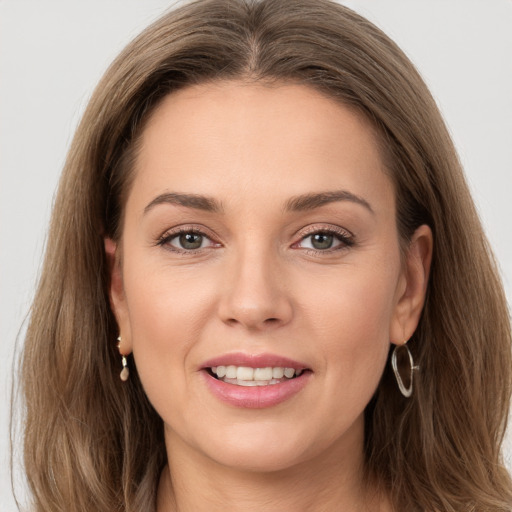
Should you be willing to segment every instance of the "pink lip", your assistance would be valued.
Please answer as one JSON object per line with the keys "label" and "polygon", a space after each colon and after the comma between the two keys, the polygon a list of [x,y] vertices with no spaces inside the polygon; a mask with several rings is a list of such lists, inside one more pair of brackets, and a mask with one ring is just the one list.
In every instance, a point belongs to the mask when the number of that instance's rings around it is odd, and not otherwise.
{"label": "pink lip", "polygon": [[207,387],[211,393],[223,402],[235,407],[252,409],[265,408],[275,406],[291,398],[301,391],[309,381],[312,371],[305,371],[298,377],[275,384],[264,386],[247,387],[226,383],[213,377],[207,370],[212,367],[233,365],[257,368],[272,367],[285,367],[299,369],[307,369],[307,365],[284,357],[268,354],[251,355],[238,353],[224,355],[205,362],[201,370]]}
{"label": "pink lip", "polygon": [[299,369],[307,369],[309,365],[284,357],[271,354],[256,354],[230,353],[208,360],[202,364],[202,369],[220,366],[229,366],[229,365],[250,367],[254,368],[277,367],[283,367]]}

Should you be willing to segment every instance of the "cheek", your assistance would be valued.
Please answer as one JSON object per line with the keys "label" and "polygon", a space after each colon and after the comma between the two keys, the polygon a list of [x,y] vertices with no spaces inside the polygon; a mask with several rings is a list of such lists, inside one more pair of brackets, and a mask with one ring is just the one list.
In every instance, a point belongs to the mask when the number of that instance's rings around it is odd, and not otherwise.
{"label": "cheek", "polygon": [[[398,270],[394,264],[388,269],[381,268],[349,267],[343,268],[324,277],[318,276],[308,282],[304,282],[299,296],[303,297],[301,304],[310,321],[314,323],[320,331],[319,339],[333,339],[341,337],[348,342],[350,340],[358,344],[373,343],[383,339],[388,343],[389,327],[395,304],[395,294],[398,277]],[[314,289],[310,283],[315,282]]]}
{"label": "cheek", "polygon": [[201,275],[196,275],[191,283],[190,274],[178,268],[171,269],[159,266],[157,270],[138,264],[135,258],[125,263],[125,290],[128,301],[129,318],[133,347],[133,354],[141,380],[148,396],[155,407],[163,400],[177,403],[181,400],[185,400],[183,393],[187,386],[187,381],[195,370],[190,354],[194,349],[207,321],[211,317],[213,285]]}
{"label": "cheek", "polygon": [[125,275],[125,292],[128,299],[128,306],[133,333],[134,343],[155,343],[159,340],[166,345],[171,345],[174,338],[182,333],[192,333],[200,328],[211,305],[211,300],[213,284],[204,272],[177,267],[168,267],[160,262],[153,264],[149,261],[146,265],[138,264],[135,257],[126,263],[124,271]]}
{"label": "cheek", "polygon": [[316,293],[309,293],[307,303],[302,303],[305,321],[309,324],[303,329],[309,329],[314,333],[312,337],[318,347],[317,354],[322,360],[322,367],[330,392],[339,399],[339,403],[350,404],[359,409],[364,408],[376,389],[386,361],[390,345],[389,334],[390,325],[393,315],[395,299],[394,295],[398,274],[398,269],[396,264],[386,268],[367,268],[344,268],[335,276],[331,275],[323,281],[317,280]]}

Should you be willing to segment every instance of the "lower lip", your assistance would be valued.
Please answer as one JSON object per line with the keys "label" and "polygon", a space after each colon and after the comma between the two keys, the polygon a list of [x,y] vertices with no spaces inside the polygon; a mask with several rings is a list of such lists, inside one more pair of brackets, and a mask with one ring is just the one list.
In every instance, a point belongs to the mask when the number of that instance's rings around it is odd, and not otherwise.
{"label": "lower lip", "polygon": [[204,369],[203,373],[208,387],[212,394],[222,401],[230,405],[240,408],[258,409],[275,406],[290,399],[302,390],[309,380],[311,372],[307,371],[294,378],[277,384],[249,387],[226,383],[213,377]]}

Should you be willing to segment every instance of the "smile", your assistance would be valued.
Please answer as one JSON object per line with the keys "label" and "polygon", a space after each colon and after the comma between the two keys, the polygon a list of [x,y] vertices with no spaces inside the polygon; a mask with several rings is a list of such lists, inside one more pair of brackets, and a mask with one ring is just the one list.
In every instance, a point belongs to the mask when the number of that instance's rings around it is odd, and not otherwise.
{"label": "smile", "polygon": [[220,401],[232,407],[241,408],[256,409],[272,407],[288,401],[301,392],[311,380],[313,371],[303,363],[284,357],[268,354],[253,355],[249,354],[236,353],[224,355],[206,362],[201,367],[207,389]]}
{"label": "smile", "polygon": [[226,366],[222,366],[211,367],[210,372],[216,378],[226,383],[242,386],[250,387],[255,386],[263,386],[279,384],[284,381],[292,379],[301,375],[304,370],[286,367],[273,367],[255,368],[244,366],[236,366],[232,365]]}

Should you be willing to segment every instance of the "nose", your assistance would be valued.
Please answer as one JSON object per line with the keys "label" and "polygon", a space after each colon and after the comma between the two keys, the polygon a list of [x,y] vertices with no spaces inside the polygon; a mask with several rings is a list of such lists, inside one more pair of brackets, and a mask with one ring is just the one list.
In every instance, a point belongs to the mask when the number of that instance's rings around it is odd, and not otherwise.
{"label": "nose", "polygon": [[285,286],[285,276],[276,259],[269,254],[264,254],[259,251],[252,251],[251,254],[240,254],[227,264],[222,286],[222,292],[218,310],[221,320],[230,326],[242,326],[249,330],[256,331],[263,331],[280,327],[289,323],[293,316],[293,307],[291,297]]}

